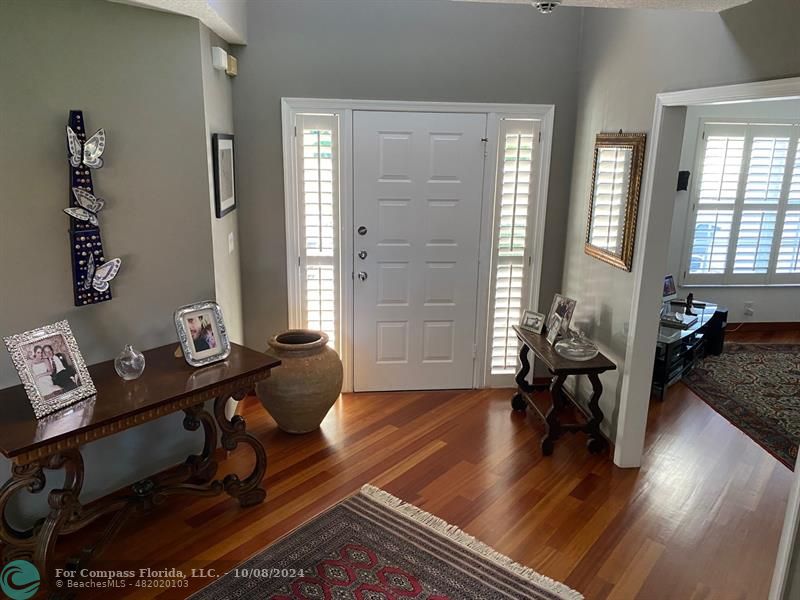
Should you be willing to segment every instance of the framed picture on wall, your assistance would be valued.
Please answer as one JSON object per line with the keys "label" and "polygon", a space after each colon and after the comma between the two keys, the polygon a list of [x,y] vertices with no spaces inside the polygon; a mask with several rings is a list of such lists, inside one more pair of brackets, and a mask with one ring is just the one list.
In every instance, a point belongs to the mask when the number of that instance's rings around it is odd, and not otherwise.
{"label": "framed picture on wall", "polygon": [[37,420],[96,393],[95,388],[76,341],[66,320],[58,322],[4,338],[5,344],[32,406]]}
{"label": "framed picture on wall", "polygon": [[212,150],[216,217],[221,218],[232,211],[236,209],[235,182],[234,136],[229,134],[212,134]]}

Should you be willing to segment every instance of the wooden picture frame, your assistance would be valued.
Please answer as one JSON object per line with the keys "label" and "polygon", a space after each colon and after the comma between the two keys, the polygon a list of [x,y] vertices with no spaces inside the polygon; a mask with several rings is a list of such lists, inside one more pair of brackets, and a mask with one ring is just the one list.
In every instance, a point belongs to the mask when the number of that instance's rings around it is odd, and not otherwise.
{"label": "wooden picture frame", "polygon": [[[601,133],[597,135],[593,155],[593,169],[585,241],[585,253],[618,268],[631,272],[632,265],[641,182],[643,172],[646,141],[646,133],[620,133]],[[622,198],[622,204],[616,201],[615,196]]]}
{"label": "wooden picture frame", "polygon": [[230,134],[222,134],[214,133],[212,137],[212,154],[216,218],[221,218],[237,208],[235,189],[235,159],[234,136]]}

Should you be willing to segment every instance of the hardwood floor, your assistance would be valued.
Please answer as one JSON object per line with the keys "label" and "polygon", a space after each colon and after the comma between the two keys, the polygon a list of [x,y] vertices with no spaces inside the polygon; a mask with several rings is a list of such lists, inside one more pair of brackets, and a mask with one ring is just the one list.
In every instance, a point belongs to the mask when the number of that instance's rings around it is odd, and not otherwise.
{"label": "hardwood floor", "polygon": [[[615,468],[608,455],[590,456],[584,448],[584,435],[568,435],[557,443],[553,457],[542,458],[537,445],[544,428],[534,417],[511,413],[509,390],[344,394],[317,432],[298,437],[282,433],[254,398],[245,400],[244,414],[250,429],[265,442],[269,455],[266,503],[246,510],[227,497],[189,499],[171,498],[149,516],[129,523],[101,560],[105,566],[123,560],[128,568],[160,567],[228,569],[366,483],[372,483],[459,526],[507,555],[581,591],[589,599],[710,599],[766,599],[792,477],[792,473],[680,384],[671,388],[664,403],[651,402],[644,464],[638,471]],[[115,596],[127,598],[182,598],[188,591],[115,590]],[[245,450],[233,453],[221,466],[221,471],[244,470],[251,459]],[[199,577],[191,581],[192,592],[210,581]]]}

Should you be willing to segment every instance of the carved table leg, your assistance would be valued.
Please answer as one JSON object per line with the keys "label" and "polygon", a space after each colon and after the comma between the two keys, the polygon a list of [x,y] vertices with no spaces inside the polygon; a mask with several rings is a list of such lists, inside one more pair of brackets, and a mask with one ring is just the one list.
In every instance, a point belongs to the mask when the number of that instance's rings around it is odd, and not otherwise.
{"label": "carved table leg", "polygon": [[588,450],[592,453],[598,453],[602,451],[607,447],[607,443],[600,431],[600,425],[605,416],[599,406],[599,400],[603,390],[603,386],[597,373],[590,373],[588,377],[592,385],[593,393],[589,401],[588,406],[592,416],[586,426],[589,437],[587,444]]}
{"label": "carved table leg", "polygon": [[527,382],[526,378],[530,371],[531,367],[528,357],[529,351],[529,347],[523,343],[520,350],[519,354],[520,368],[515,377],[515,382],[520,389],[527,393],[533,392],[536,388]]}
{"label": "carved table leg", "polygon": [[184,428],[190,431],[197,430],[202,423],[204,430],[204,445],[201,455],[190,455],[186,461],[192,471],[192,478],[201,483],[206,483],[211,481],[216,473],[218,465],[213,456],[217,443],[217,427],[213,416],[204,409],[203,403],[185,409]]}
{"label": "carved table leg", "polygon": [[552,454],[554,447],[554,442],[560,437],[561,429],[558,414],[563,405],[562,390],[563,384],[566,378],[565,374],[553,377],[550,388],[551,398],[551,406],[546,415],[546,434],[541,443],[541,447],[543,455],[548,456]]}
{"label": "carved table leg", "polygon": [[[215,399],[214,406],[214,415],[222,433],[221,438],[221,444],[227,450],[231,451],[236,448],[239,443],[244,443],[250,446],[255,455],[255,463],[252,473],[241,481],[236,474],[229,474],[224,478],[223,483],[224,490],[233,497],[238,499],[242,507],[252,506],[260,503],[266,498],[266,492],[261,484],[266,471],[267,461],[266,452],[262,444],[254,437],[246,432],[245,418],[235,414],[229,421],[225,414],[225,406],[229,397],[221,396]],[[246,392],[242,392],[233,396],[234,400],[239,401],[245,397]]]}
{"label": "carved table leg", "polygon": [[45,477],[40,463],[30,463],[25,465],[12,465],[12,475],[0,489],[0,539],[3,543],[2,560],[3,564],[16,559],[32,559],[36,540],[33,528],[23,531],[19,531],[9,524],[6,515],[6,508],[11,498],[18,492],[24,489],[31,493],[39,493],[45,486]]}
{"label": "carved table leg", "polygon": [[[521,347],[519,355],[520,367],[515,377],[516,382],[519,390],[530,393],[533,391],[533,387],[525,380],[530,370],[530,364],[528,358],[529,347],[523,343]],[[527,403],[521,392],[517,391],[513,396],[511,402],[513,410],[523,412],[527,409]]]}

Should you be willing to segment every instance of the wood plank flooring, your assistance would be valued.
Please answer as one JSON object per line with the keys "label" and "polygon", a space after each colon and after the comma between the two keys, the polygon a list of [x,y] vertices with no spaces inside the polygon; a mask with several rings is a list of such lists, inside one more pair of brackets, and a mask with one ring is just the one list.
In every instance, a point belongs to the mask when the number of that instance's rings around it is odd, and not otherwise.
{"label": "wood plank flooring", "polygon": [[[254,398],[243,401],[248,428],[264,441],[269,453],[266,503],[247,510],[225,496],[190,499],[173,498],[150,515],[131,522],[104,555],[103,564],[122,561],[130,568],[163,567],[228,569],[369,481],[466,530],[505,554],[583,592],[588,599],[763,600],[767,595],[792,473],[680,384],[671,388],[664,403],[652,402],[644,462],[640,470],[616,469],[608,455],[592,456],[586,452],[584,435],[568,435],[557,443],[553,457],[543,458],[537,446],[544,429],[534,416],[511,413],[510,390],[346,394],[337,402],[318,432],[296,437],[280,431]],[[116,598],[183,598],[188,590],[135,590],[115,590]],[[221,472],[245,471],[251,462],[246,450],[233,452],[222,464]],[[771,332],[767,341],[797,341],[798,337]],[[192,592],[209,581],[200,578],[192,580]],[[756,333],[729,336],[750,342]]]}

